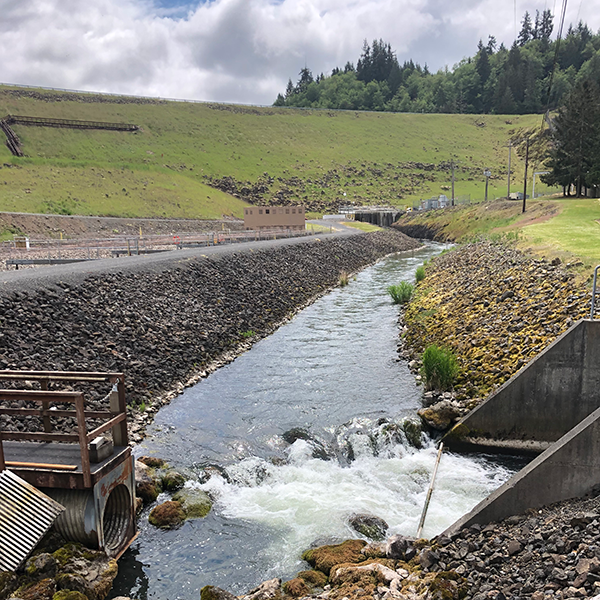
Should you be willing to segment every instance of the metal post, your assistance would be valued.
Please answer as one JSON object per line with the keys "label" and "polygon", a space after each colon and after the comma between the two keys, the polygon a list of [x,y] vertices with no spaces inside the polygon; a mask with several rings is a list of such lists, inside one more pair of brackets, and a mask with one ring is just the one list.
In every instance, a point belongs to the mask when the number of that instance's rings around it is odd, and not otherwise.
{"label": "metal post", "polygon": [[2,434],[0,431],[0,472],[2,472],[6,468],[4,455],[2,438]]}
{"label": "metal post", "polygon": [[454,206],[455,204],[455,168],[454,161],[451,161],[452,177],[452,192],[451,205]]}
{"label": "metal post", "polygon": [[486,168],[484,171],[484,174],[486,178],[485,193],[485,202],[487,202],[488,198],[488,191],[489,177],[491,176],[491,172],[490,170]]}
{"label": "metal post", "polygon": [[444,445],[442,441],[440,444],[432,476],[425,503],[421,517],[418,527],[416,537],[419,538],[421,534],[425,520],[432,494],[437,473],[438,468],[443,450]]}
{"label": "metal post", "polygon": [[529,152],[529,138],[527,138],[526,145],[525,171],[524,174],[524,187],[523,198],[522,213],[526,212],[526,207],[527,175],[528,168]]}
{"label": "metal post", "polygon": [[75,407],[77,419],[79,443],[81,454],[82,469],[84,484],[84,488],[91,488],[92,486],[89,453],[87,438],[85,418],[83,394],[80,394],[75,400]]}
{"label": "metal post", "polygon": [[509,142],[509,147],[508,145],[509,150],[508,163],[508,171],[507,190],[507,199],[510,199],[510,195],[511,173],[511,160],[512,142]]}
{"label": "metal post", "polygon": [[599,268],[600,270],[600,265],[598,265],[594,270],[594,272],[592,294],[591,304],[590,319],[594,319],[595,307],[595,301],[597,285],[597,275]]}
{"label": "metal post", "polygon": [[[44,432],[47,433],[52,433],[52,427],[50,417],[49,415],[50,403],[48,400],[42,400],[42,412]],[[48,391],[49,384],[49,380],[40,380],[40,387],[42,391]]]}

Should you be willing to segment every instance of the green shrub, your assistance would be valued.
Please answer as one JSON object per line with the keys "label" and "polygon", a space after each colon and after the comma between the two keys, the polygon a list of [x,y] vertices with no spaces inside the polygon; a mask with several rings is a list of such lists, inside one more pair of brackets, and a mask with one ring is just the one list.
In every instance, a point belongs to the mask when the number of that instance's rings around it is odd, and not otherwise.
{"label": "green shrub", "polygon": [[442,391],[450,390],[458,373],[458,364],[455,356],[450,350],[433,345],[429,345],[423,353],[422,359],[423,365],[421,369],[421,373],[425,381],[427,389],[436,389]]}
{"label": "green shrub", "polygon": [[400,284],[394,285],[389,286],[387,290],[393,300],[394,304],[405,304],[409,302],[412,296],[414,290],[414,286],[406,281],[402,281]]}
{"label": "green shrub", "polygon": [[416,282],[418,283],[424,279],[425,277],[425,269],[424,265],[422,265],[417,268],[416,273]]}

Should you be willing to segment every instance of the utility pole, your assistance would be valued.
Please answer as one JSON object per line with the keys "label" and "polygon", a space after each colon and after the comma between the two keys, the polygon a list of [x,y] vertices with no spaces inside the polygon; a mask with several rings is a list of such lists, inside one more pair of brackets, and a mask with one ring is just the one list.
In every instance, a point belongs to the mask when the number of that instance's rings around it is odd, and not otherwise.
{"label": "utility pole", "polygon": [[455,169],[454,160],[451,161],[452,177],[452,188],[451,205],[454,206],[455,204],[455,174],[454,167]]}
{"label": "utility pole", "polygon": [[510,195],[511,173],[511,159],[512,143],[510,140],[508,148],[509,149],[508,162],[508,168],[507,189],[507,199],[510,199]]}
{"label": "utility pole", "polygon": [[491,172],[487,167],[484,171],[484,176],[486,177],[485,194],[485,202],[487,202],[488,198],[488,191],[489,177],[491,176]]}
{"label": "utility pole", "polygon": [[526,153],[525,162],[524,183],[523,200],[522,213],[526,213],[527,179],[528,164],[529,156],[529,138],[527,138],[526,143]]}

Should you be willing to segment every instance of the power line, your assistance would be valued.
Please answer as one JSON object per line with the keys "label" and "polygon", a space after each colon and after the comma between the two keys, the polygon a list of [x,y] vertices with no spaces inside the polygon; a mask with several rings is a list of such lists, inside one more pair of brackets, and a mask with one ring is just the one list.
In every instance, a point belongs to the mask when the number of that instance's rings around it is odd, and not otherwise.
{"label": "power line", "polygon": [[[545,114],[549,111],[550,102],[550,98],[553,82],[554,76],[556,69],[562,36],[566,14],[567,4],[567,0],[563,0],[561,16],[559,28],[557,37],[556,41],[553,65],[551,73],[548,87],[546,109]],[[542,120],[542,128],[543,126],[544,120]]]}

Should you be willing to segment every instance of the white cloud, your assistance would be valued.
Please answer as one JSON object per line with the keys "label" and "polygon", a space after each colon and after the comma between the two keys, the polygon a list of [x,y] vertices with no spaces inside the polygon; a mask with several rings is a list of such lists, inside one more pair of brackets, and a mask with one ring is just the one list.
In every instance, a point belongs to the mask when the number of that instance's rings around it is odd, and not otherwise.
{"label": "white cloud", "polygon": [[[479,37],[486,41],[489,33],[509,46],[515,34],[514,4],[495,0],[251,0],[212,0],[189,7],[158,8],[149,0],[19,0],[0,0],[0,53],[4,57],[0,67],[0,82],[168,97],[269,104],[306,63],[315,73],[328,72],[334,67],[357,61],[364,40],[382,39],[392,44],[401,62],[410,58],[435,70],[474,53]],[[600,24],[599,0],[572,8],[566,24],[581,18],[596,30]],[[547,7],[533,3],[518,3],[518,21],[526,9],[532,13]]]}

